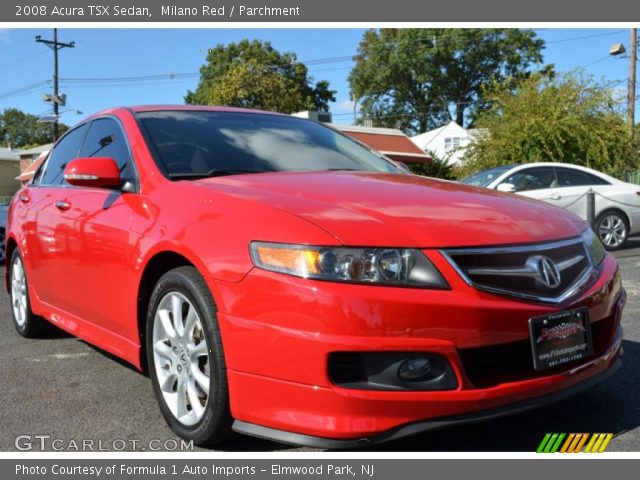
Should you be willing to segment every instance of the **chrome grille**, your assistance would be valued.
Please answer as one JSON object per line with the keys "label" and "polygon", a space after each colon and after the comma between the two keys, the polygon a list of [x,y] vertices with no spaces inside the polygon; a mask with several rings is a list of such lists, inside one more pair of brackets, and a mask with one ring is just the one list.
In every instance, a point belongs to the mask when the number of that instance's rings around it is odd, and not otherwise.
{"label": "chrome grille", "polygon": [[578,292],[589,280],[594,271],[589,255],[584,244],[580,238],[550,243],[484,248],[451,249],[443,252],[457,271],[469,284],[478,289],[500,294],[514,296],[530,300],[552,303],[559,303]]}

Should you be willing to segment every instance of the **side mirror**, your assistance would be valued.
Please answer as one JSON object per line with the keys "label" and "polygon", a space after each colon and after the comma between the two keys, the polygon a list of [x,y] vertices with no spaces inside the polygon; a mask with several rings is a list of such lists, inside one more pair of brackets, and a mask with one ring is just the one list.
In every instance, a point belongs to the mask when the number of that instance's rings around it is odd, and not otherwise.
{"label": "side mirror", "polygon": [[64,179],[71,185],[78,186],[100,188],[111,188],[120,187],[122,183],[119,167],[114,159],[109,157],[90,157],[86,158],[77,158],[69,162],[64,170]]}
{"label": "side mirror", "polygon": [[508,183],[502,183],[497,186],[497,190],[501,192],[513,193],[517,191],[515,185]]}

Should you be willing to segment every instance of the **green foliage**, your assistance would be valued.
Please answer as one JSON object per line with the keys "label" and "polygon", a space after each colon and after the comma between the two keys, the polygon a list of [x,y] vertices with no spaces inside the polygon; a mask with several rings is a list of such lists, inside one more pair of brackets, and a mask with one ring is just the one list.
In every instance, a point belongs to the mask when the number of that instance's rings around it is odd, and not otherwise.
{"label": "green foliage", "polygon": [[454,170],[454,167],[445,160],[438,158],[434,156],[431,162],[425,163],[417,163],[408,165],[411,172],[418,175],[448,180],[453,180],[456,178]]}
{"label": "green foliage", "polygon": [[541,62],[544,44],[532,30],[507,29],[383,29],[366,31],[360,44],[355,66],[349,77],[352,94],[361,101],[362,116],[372,119],[375,126],[395,127],[414,132],[424,132],[454,120],[460,125],[472,123],[477,113],[488,107],[480,95],[484,86],[491,81],[501,81],[505,78],[526,75],[531,64]]}
{"label": "green foliage", "polygon": [[477,125],[488,130],[489,134],[482,136],[468,148],[461,170],[462,175],[504,164],[548,161],[569,163],[586,166],[619,177],[628,169],[636,165],[638,148],[629,139],[621,109],[625,106],[617,97],[612,85],[597,82],[578,71],[560,76],[551,77],[539,74],[520,80],[491,85],[485,92],[485,98],[492,99],[492,107],[478,117]]}
{"label": "green foliage", "polygon": [[329,89],[329,83],[325,81],[313,82],[305,65],[297,61],[296,55],[288,52],[282,53],[273,48],[270,43],[257,40],[250,41],[245,39],[240,42],[226,45],[219,44],[208,52],[207,63],[200,68],[200,82],[195,92],[188,91],[184,101],[189,104],[218,105],[254,108],[290,113],[306,110],[328,110],[328,103],[335,100],[335,91]]}
{"label": "green foliage", "polygon": [[[41,123],[37,121],[38,117],[34,115],[23,112],[15,108],[7,108],[0,115],[0,143],[6,146],[10,145],[14,148],[22,148],[49,143],[53,141],[52,130],[51,124],[47,123]],[[64,125],[60,123],[60,132],[63,132],[68,128]]]}

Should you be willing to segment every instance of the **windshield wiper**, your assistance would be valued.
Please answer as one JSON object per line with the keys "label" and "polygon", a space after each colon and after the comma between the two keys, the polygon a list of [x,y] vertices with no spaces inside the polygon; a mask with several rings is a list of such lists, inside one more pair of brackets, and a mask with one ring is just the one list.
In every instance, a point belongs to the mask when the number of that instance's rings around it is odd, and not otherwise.
{"label": "windshield wiper", "polygon": [[169,178],[176,180],[183,179],[194,179],[215,177],[232,175],[241,174],[258,173],[262,173],[262,171],[243,169],[213,169],[206,172],[193,172],[171,173],[168,174]]}

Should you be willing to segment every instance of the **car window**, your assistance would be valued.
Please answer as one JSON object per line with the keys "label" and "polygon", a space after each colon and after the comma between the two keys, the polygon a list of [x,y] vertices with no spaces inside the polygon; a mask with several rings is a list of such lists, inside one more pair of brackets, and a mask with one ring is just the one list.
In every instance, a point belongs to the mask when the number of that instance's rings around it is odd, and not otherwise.
{"label": "car window", "polygon": [[465,184],[482,187],[486,187],[509,170],[515,167],[515,165],[508,165],[496,167],[479,172],[468,177],[460,181]]}
{"label": "car window", "polygon": [[556,168],[557,179],[560,187],[584,186],[597,185],[610,185],[607,181],[589,173],[568,168]]}
{"label": "car window", "polygon": [[334,130],[315,122],[283,115],[212,111],[150,111],[136,114],[161,169],[171,178],[177,179],[226,174],[257,172],[330,170],[348,170],[402,172],[399,168],[372,151]]}
{"label": "car window", "polygon": [[120,168],[121,178],[125,181],[133,181],[130,152],[120,127],[116,120],[109,118],[100,118],[92,122],[80,153],[79,157],[109,157],[114,159]]}
{"label": "car window", "polygon": [[86,131],[86,123],[67,133],[55,146],[50,154],[43,171],[37,182],[42,185],[60,185],[64,183],[63,172],[69,161],[77,157],[79,151]]}
{"label": "car window", "polygon": [[553,167],[536,167],[538,168],[533,168],[521,170],[508,177],[503,183],[511,184],[515,186],[516,192],[553,188],[557,187],[557,183]]}

